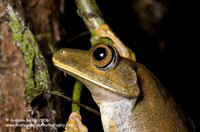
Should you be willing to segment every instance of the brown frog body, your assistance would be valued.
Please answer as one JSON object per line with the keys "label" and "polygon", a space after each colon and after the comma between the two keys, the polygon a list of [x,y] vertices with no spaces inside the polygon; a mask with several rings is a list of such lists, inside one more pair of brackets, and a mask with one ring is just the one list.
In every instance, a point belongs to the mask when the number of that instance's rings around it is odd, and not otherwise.
{"label": "brown frog body", "polygon": [[[101,116],[103,127],[105,132],[144,132],[142,131],[151,132],[166,132],[184,132],[189,131],[190,127],[192,131],[192,125],[190,125],[190,121],[187,119],[179,108],[175,103],[172,97],[169,95],[167,93],[157,78],[146,68],[141,64],[137,62],[119,56],[118,51],[114,47],[110,45],[101,44],[94,47],[87,51],[71,49],[60,49],[53,55],[53,59],[54,65],[63,71],[72,76],[83,82],[90,91],[95,101],[100,108]],[[185,126],[189,123],[189,127]]]}

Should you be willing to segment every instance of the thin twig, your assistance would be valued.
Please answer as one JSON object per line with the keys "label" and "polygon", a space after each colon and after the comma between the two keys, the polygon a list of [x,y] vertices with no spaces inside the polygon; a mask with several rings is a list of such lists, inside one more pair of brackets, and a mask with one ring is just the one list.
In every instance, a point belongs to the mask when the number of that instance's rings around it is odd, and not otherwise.
{"label": "thin twig", "polygon": [[83,32],[67,40],[67,43],[70,43],[76,39],[83,36],[88,35],[91,33],[88,31],[84,31],[86,32]]}
{"label": "thin twig", "polygon": [[50,94],[65,98],[67,100],[71,102],[80,106],[81,107],[85,108],[85,109],[94,113],[100,116],[100,112],[99,112],[96,110],[86,105],[82,104],[79,102],[75,100],[74,100],[71,98],[67,96],[63,95],[63,94],[56,91],[44,91]]}

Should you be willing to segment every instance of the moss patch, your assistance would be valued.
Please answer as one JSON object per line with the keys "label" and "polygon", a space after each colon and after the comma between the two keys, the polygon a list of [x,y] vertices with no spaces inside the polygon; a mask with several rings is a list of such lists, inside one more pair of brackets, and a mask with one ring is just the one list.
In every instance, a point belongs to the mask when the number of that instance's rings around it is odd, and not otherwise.
{"label": "moss patch", "polygon": [[48,90],[49,88],[49,84],[50,80],[49,76],[45,62],[45,60],[40,50],[39,45],[36,41],[34,36],[32,33],[22,22],[18,21],[17,16],[13,13],[14,14],[10,14],[10,20],[9,25],[12,31],[13,43],[18,45],[23,53],[24,54],[24,58],[27,65],[27,79],[25,95],[26,101],[29,103],[36,97],[41,94],[44,90]]}

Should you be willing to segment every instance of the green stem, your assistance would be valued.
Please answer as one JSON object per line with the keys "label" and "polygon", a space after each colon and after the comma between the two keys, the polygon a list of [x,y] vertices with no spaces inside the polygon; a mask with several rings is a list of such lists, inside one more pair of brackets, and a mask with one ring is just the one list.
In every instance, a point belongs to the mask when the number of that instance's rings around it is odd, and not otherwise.
{"label": "green stem", "polygon": [[105,22],[101,13],[101,12],[98,7],[95,0],[75,0],[78,8],[78,13],[83,20],[85,24],[89,30],[91,34],[91,39],[90,37],[91,45],[92,46],[93,46],[98,43],[106,43],[113,44],[111,40],[107,38],[100,38],[96,33],[96,31],[100,25],[105,24]]}
{"label": "green stem", "polygon": [[[78,102],[80,102],[81,95],[83,87],[83,85],[80,81],[76,80],[74,87],[72,99]],[[72,103],[72,112],[75,112],[80,113],[80,106],[74,103]]]}
{"label": "green stem", "polygon": [[99,26],[100,25],[105,23],[103,19],[102,15],[97,5],[95,0],[76,0],[76,2],[78,9],[78,13],[83,19],[86,25],[90,31],[92,35],[95,35],[96,34],[96,30]]}

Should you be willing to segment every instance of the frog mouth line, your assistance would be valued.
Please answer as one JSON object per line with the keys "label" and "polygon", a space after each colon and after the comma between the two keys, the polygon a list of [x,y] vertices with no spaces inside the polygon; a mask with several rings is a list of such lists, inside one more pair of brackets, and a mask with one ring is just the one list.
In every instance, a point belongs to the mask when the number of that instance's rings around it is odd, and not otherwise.
{"label": "frog mouth line", "polygon": [[86,79],[86,80],[95,84],[108,90],[122,95],[128,97],[133,97],[129,94],[127,93],[129,92],[121,91],[114,89],[111,87],[107,85],[105,85],[99,82],[95,81],[87,76],[80,73],[79,71],[72,67],[65,65],[54,60],[54,59],[53,57],[53,62],[55,66],[63,71],[65,72],[63,73],[70,73],[81,78]]}

